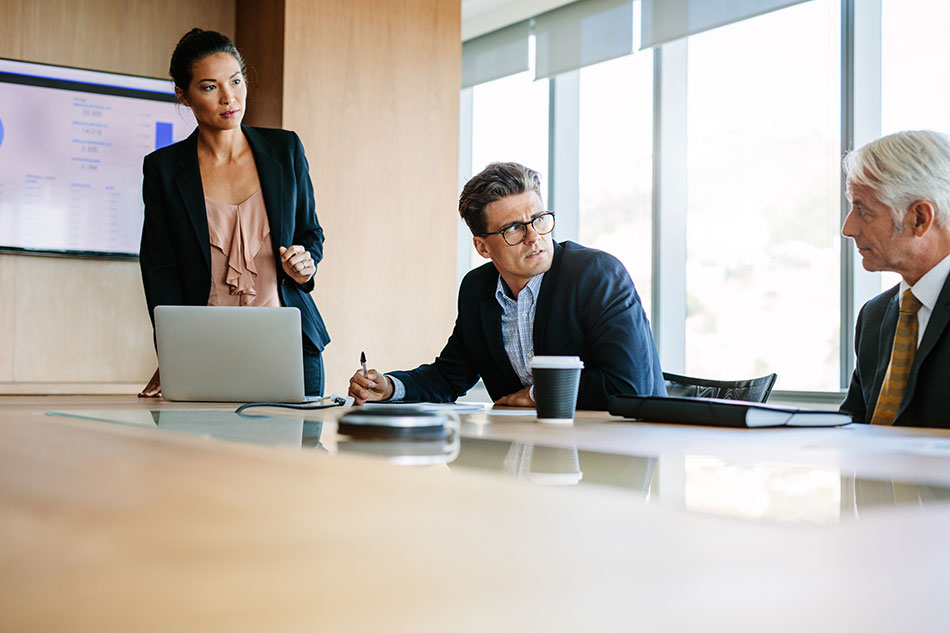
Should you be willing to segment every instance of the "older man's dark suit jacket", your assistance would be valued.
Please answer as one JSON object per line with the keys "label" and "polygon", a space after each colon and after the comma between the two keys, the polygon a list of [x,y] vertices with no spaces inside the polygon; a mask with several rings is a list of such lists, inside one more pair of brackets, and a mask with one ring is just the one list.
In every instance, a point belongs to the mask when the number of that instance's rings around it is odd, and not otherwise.
{"label": "older man's dark suit jacket", "polygon": [[[895,421],[896,426],[950,428],[950,320],[950,277],[940,294],[916,353],[907,384]],[[899,314],[898,285],[865,303],[857,319],[855,345],[857,360],[847,397],[840,407],[841,411],[850,414],[855,422],[870,423],[890,358]]]}
{"label": "older man's dark suit jacket", "polygon": [[[537,301],[533,334],[535,355],[578,355],[586,365],[581,375],[577,407],[583,409],[607,409],[607,396],[618,394],[666,395],[665,385],[649,323],[629,274],[617,259],[604,252],[567,242],[555,243],[552,267],[543,277]],[[457,319],[453,333],[435,362],[409,371],[390,372],[405,384],[407,400],[444,402],[453,401],[468,391],[481,376],[491,397],[496,399],[520,390],[522,386],[504,350],[501,326],[501,308],[495,296],[499,274],[491,262],[468,273],[460,286]]]}
{"label": "older man's dark suit jacket", "polygon": [[[144,160],[143,198],[146,206],[140,254],[140,264],[149,314],[154,324],[154,308],[158,305],[207,305],[212,277],[209,229],[197,153],[197,130],[187,139],[149,154]],[[319,351],[330,341],[325,325],[310,295],[314,285],[313,277],[307,284],[299,285],[284,273],[280,260],[279,247],[300,244],[309,251],[315,264],[322,260],[324,235],[317,219],[309,168],[301,142],[294,132],[284,130],[242,127],[256,163],[267,212],[278,277],[279,296],[283,305],[300,309],[303,333]]]}

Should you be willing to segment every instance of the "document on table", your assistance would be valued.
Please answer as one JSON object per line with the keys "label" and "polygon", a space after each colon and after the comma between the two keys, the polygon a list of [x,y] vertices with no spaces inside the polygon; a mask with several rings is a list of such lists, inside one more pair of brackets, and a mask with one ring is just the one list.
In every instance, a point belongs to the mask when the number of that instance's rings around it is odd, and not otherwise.
{"label": "document on table", "polygon": [[536,416],[536,410],[532,408],[493,408],[492,403],[430,403],[396,402],[366,402],[362,406],[367,409],[385,409],[394,410],[403,409],[431,411],[453,411],[459,413],[480,413],[488,415],[511,416]]}
{"label": "document on table", "polygon": [[385,409],[392,410],[405,409],[431,411],[452,411],[460,413],[473,413],[486,412],[491,405],[482,403],[439,403],[417,402],[367,402],[362,405],[364,409]]}
{"label": "document on table", "polygon": [[458,413],[477,414],[482,414],[494,416],[515,416],[532,417],[536,416],[536,410],[532,408],[493,408],[492,403],[441,403],[397,402],[367,402],[362,405],[367,410],[373,409],[378,410],[382,409],[397,410],[402,409],[418,411],[450,411]]}

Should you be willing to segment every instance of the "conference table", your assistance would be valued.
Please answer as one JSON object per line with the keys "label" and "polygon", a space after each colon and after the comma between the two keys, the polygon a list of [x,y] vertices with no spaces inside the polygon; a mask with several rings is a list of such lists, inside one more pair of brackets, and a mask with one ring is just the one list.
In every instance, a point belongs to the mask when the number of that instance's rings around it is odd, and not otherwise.
{"label": "conference table", "polygon": [[851,425],[835,428],[730,429],[648,424],[583,410],[569,427],[540,424],[529,410],[464,411],[445,439],[362,439],[338,433],[338,418],[353,409],[302,411],[262,408],[247,418],[234,413],[235,405],[169,402],[125,396],[69,397],[0,397],[0,631],[760,631],[945,631],[950,629],[950,431]]}

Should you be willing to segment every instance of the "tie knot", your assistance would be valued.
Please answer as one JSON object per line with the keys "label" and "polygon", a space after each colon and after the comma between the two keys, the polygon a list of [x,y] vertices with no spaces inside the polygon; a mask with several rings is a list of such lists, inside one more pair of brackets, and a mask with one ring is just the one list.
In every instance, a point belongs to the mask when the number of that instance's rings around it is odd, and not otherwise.
{"label": "tie knot", "polygon": [[913,294],[911,289],[907,289],[902,295],[900,307],[900,312],[903,314],[916,314],[922,306],[922,304]]}

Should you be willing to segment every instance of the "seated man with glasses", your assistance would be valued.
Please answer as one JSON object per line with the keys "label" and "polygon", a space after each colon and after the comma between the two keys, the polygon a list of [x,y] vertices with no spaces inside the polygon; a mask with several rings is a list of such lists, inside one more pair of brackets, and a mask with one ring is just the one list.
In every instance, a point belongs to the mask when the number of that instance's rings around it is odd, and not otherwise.
{"label": "seated man with glasses", "polygon": [[469,272],[460,286],[456,327],[436,361],[409,371],[355,373],[350,380],[349,393],[359,405],[368,400],[398,400],[450,402],[465,394],[481,377],[492,399],[499,405],[533,406],[530,360],[535,355],[578,355],[584,363],[576,406],[581,409],[606,409],[609,394],[666,395],[664,381],[648,320],[630,276],[622,264],[611,255],[570,242],[558,243],[551,238],[556,216],[542,207],[540,174],[517,163],[493,163],[467,183],[461,193],[458,210],[472,232],[476,251],[491,262]]}

